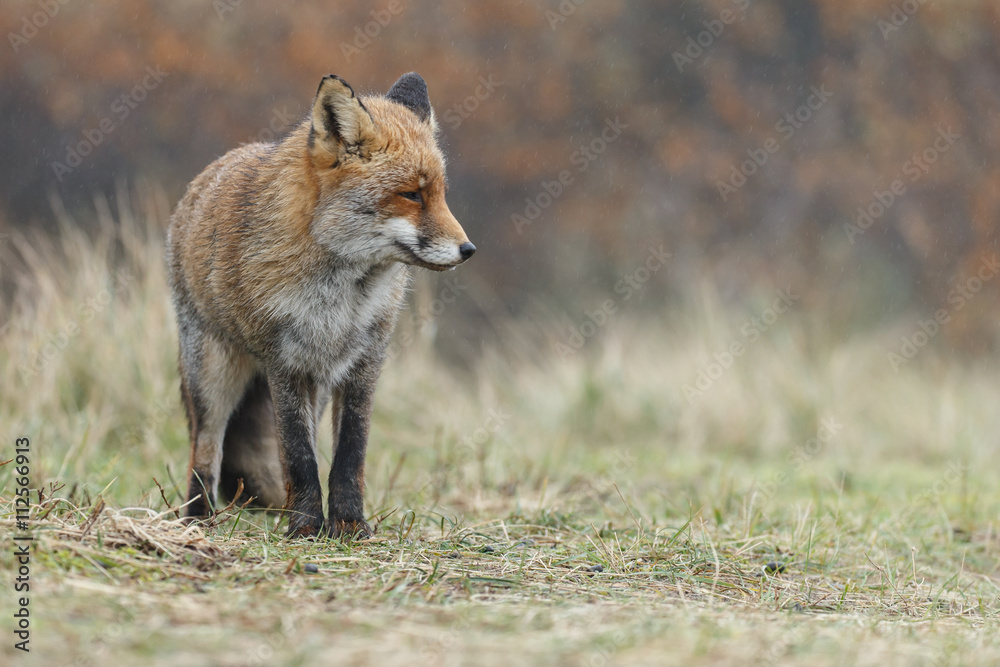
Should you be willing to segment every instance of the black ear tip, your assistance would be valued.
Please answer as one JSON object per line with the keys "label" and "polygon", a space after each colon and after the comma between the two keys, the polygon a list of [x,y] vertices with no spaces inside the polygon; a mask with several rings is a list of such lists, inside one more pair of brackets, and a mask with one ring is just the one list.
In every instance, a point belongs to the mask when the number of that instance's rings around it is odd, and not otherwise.
{"label": "black ear tip", "polygon": [[399,90],[405,90],[410,94],[419,97],[428,98],[428,92],[426,82],[417,72],[410,72],[401,76],[393,86],[392,89]]}
{"label": "black ear tip", "polygon": [[334,74],[328,74],[322,78],[319,87],[321,89],[329,82],[334,80],[339,82],[347,88],[353,93],[353,89],[349,83],[344,79],[338,75]]}
{"label": "black ear tip", "polygon": [[388,99],[397,102],[410,109],[422,120],[427,120],[431,113],[429,97],[425,80],[415,72],[410,72],[400,77],[387,94]]}
{"label": "black ear tip", "polygon": [[426,82],[420,74],[416,72],[410,72],[401,76],[399,80],[400,82],[407,81],[411,81],[420,85],[426,86]]}

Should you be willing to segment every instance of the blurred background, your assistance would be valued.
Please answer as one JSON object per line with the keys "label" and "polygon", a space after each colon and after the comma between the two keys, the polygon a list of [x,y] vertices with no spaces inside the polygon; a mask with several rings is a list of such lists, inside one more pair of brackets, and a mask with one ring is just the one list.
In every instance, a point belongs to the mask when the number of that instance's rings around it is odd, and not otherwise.
{"label": "blurred background", "polygon": [[[720,326],[736,332],[746,317],[764,315],[777,290],[787,290],[798,313],[815,313],[824,334],[839,337],[897,324],[905,337],[942,310],[941,327],[929,336],[952,354],[989,351],[996,341],[995,301],[1000,280],[990,281],[1000,201],[1000,52],[997,48],[999,5],[983,0],[776,0],[475,2],[427,1],[250,3],[236,0],[7,1],[0,5],[0,29],[7,42],[0,65],[0,234],[33,227],[57,235],[63,218],[102,234],[101,211],[147,207],[161,226],[189,181],[213,159],[243,142],[274,140],[306,111],[322,75],[337,72],[361,92],[384,93],[400,74],[416,69],[427,81],[449,160],[450,206],[480,250],[472,263],[447,277],[419,275],[411,314],[401,326],[434,338],[452,356],[471,357],[490,344],[530,357],[579,347],[604,335],[603,324],[627,310],[631,319],[668,322],[673,309],[713,302],[737,314]],[[453,304],[439,299],[449,289],[462,294]],[[523,322],[515,337],[506,330],[509,321]]]}
{"label": "blurred background", "polygon": [[[233,665],[254,646],[306,655],[386,656],[397,641],[409,663],[424,645],[445,663],[495,664],[514,645],[519,663],[662,663],[684,650],[671,664],[904,664],[995,664],[1000,573],[1000,366],[997,299],[1000,294],[1000,3],[995,0],[341,0],[274,2],[243,0],[0,0],[0,444],[31,436],[31,485],[61,501],[38,513],[39,587],[31,612],[63,665],[131,651],[111,664],[180,664],[196,653]],[[308,111],[321,76],[338,73],[362,93],[382,93],[409,70],[426,78],[448,160],[449,205],[479,250],[469,263],[441,275],[418,269],[379,383],[368,447],[366,505],[381,539],[354,552],[278,546],[279,516],[246,513],[207,531],[234,564],[232,581],[188,550],[151,544],[138,507],[163,517],[186,498],[189,433],[178,391],[176,330],[162,253],[167,221],[189,182],[216,158],[242,143],[276,140]],[[320,471],[332,464],[332,429],[327,415],[317,435]],[[0,466],[0,508],[15,482],[15,466]],[[316,560],[324,576],[303,580],[294,568]],[[0,568],[14,569],[14,553],[1,550]],[[637,653],[650,636],[658,653]]]}

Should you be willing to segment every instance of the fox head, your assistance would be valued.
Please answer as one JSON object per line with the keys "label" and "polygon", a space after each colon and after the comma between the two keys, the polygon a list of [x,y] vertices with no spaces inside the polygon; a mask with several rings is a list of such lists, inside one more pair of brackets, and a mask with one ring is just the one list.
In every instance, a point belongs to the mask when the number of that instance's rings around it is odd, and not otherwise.
{"label": "fox head", "polygon": [[310,230],[313,237],[330,251],[344,258],[375,263],[397,261],[438,271],[449,269],[469,259],[476,249],[444,201],[447,188],[444,157],[436,141],[437,125],[424,81],[416,72],[403,75],[385,96],[358,96],[347,82],[333,74],[322,79],[312,108],[308,138],[308,152],[318,196]]}

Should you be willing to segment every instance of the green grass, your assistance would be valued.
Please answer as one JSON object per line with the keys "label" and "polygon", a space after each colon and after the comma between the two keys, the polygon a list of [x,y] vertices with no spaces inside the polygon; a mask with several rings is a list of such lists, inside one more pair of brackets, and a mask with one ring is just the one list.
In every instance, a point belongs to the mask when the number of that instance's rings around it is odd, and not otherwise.
{"label": "green grass", "polygon": [[[32,653],[13,651],[13,463],[0,467],[0,566],[5,584],[1,655],[15,664],[562,664],[987,665],[1000,663],[1000,435],[1000,369],[993,359],[952,362],[930,347],[896,374],[885,359],[908,325],[838,340],[806,307],[784,315],[699,397],[689,400],[684,390],[719,350],[740,339],[739,325],[770,300],[727,309],[704,287],[697,305],[642,319],[625,309],[568,360],[553,351],[567,336],[565,325],[502,323],[508,345],[459,368],[435,358],[425,334],[386,367],[379,389],[369,449],[367,507],[378,528],[376,539],[360,543],[287,541],[280,515],[230,508],[210,526],[188,528],[173,519],[187,458],[186,426],[178,397],[174,331],[158,238],[121,211],[103,214],[105,233],[93,242],[66,221],[57,239],[11,237],[0,276],[11,291],[0,320],[0,420],[5,461],[17,437],[31,437],[34,537],[31,577]],[[143,218],[163,219],[163,207],[149,204]],[[319,449],[329,466],[329,427]],[[419,282],[418,303],[434,288]],[[401,328],[413,327],[413,312],[404,315]],[[112,236],[112,216],[124,230]]]}

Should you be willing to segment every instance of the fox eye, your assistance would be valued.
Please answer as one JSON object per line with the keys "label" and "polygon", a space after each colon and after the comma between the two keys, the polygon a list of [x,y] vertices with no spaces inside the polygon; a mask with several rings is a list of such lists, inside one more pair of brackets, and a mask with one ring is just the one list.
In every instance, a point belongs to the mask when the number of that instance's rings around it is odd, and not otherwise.
{"label": "fox eye", "polygon": [[422,202],[422,197],[420,191],[411,191],[409,192],[402,192],[398,194],[403,197],[409,200],[416,202]]}

